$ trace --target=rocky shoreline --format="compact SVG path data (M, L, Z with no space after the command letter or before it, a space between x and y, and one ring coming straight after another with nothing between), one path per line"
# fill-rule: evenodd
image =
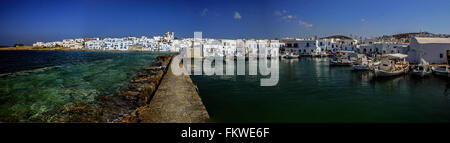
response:
M113 96L107 95L99 95L95 97L95 101L90 103L78 102L66 106L60 109L60 115L49 120L52 122L117 122L131 113L136 109L149 103L157 89L164 75L167 71L170 62L174 55L161 55L157 57L157 61L148 68L140 70L137 75L130 82L127 90L123 90Z
M119 121L114 121L117 123L205 123L210 122L210 118L208 113L198 93L197 87L192 81L189 75L181 74L183 75L177 75L172 72L172 68L168 67L166 73L160 83L157 90L151 98L151 102L145 105L138 108L130 114L123 118ZM149 99L144 101L150 101Z

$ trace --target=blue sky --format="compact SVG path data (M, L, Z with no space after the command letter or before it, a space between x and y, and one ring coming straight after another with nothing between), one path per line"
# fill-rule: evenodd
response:
M206 0L202 1L188 0L155 0L151 1L129 0L24 0L0 0L0 45L10 45L16 43L30 44L36 41L53 41L68 38L89 37L153 36L162 34L166 31L174 31L176 37L192 37L194 31L202 31L204 37L217 38L265 38L323 36L338 34L364 36L375 36L405 32L427 31L434 33L450 33L450 1L446 0L226 0Z

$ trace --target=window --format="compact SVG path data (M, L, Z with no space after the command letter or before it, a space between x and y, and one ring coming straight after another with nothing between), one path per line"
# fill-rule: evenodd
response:
M309 47L310 46L309 43L306 43L306 47Z
M320 46L324 45L322 44L324 43L320 42Z
M441 52L440 54L440 58L443 58L443 54Z
M294 43L294 47L298 47L298 44L296 43Z

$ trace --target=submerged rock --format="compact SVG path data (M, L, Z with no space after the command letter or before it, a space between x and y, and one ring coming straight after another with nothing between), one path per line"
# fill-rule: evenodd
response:
M96 96L93 102L75 102L72 104L62 107L58 112L60 112L60 116L52 118L49 122L120 122L123 120L131 120L130 118L135 116L135 109L147 105L156 91L161 80L164 75L164 69L169 63L173 55L161 55L157 57L158 60L151 67L141 70L139 70L137 76L133 78L128 86L128 89L120 91L120 92L114 95L100 95Z

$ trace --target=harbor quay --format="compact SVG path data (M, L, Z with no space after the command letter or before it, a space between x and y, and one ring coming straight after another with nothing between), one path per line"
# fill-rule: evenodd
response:
M122 119L120 122L131 123L202 123L209 122L209 116L207 111L197 91L196 85L194 84L189 76L184 74L180 75L175 75L172 70L174 66L167 66L167 70L161 81L154 94L147 105L139 107L129 115ZM169 63L169 65L176 65L173 63ZM178 66L181 64L177 64Z

